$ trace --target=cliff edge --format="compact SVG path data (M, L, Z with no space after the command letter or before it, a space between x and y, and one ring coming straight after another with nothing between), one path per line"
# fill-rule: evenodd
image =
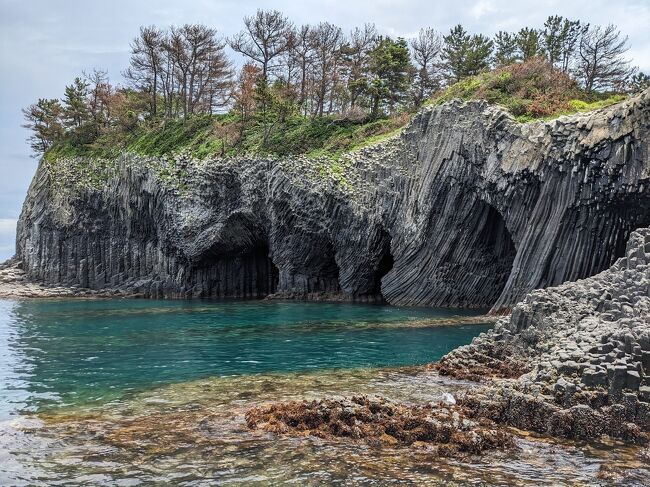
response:
M533 290L593 276L624 255L627 240L635 229L650 226L650 90L619 104L590 113L564 117L548 122L518 123L503 110L480 101L454 102L423 109L398 136L333 160L325 158L244 158L193 160L182 155L157 159L126 153L116 160L64 159L42 161L30 187L18 225L17 254L28 279L51 286L77 286L98 290L122 290L151 297L292 297L318 299L381 300L397 305L491 308L495 312L507 311Z

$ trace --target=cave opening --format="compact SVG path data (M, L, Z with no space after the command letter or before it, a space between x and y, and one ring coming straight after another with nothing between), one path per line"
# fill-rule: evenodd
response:
M340 294L341 290L339 280L340 271L336 259L334 246L329 239L317 242L314 246L313 251L305 263L304 267L307 278L305 292L308 294L328 294L333 295Z
M276 292L279 282L279 270L270 257L270 250L267 242L256 242L253 246L235 251L220 253L215 249L195 267L190 276L190 285L201 297L215 298L261 299Z
M491 205L484 203L483 212L487 208L487 213L484 218L484 222L478 236L477 242L478 248L483 250L484 253L492 258L498 263L503 265L504 268L509 274L516 250L510 234L503 219L498 211Z
M575 208L566 214L561 231L561 245L553 258L549 260L544 276L544 286L551 286L592 276L608 268L618 259L625 256L629 237L636 229L650 226L650 199L638 193L616 198L606 204L600 203Z
M447 253L441 259L435 277L437 297L429 304L447 307L472 308L490 308L495 304L506 284L511 272L516 253L516 249L510 233L503 218L496 208L482 200L477 200L462 223L462 228L459 235L447 248Z
M381 236L382 248L378 262L373 274L373 283L370 293L371 299L383 302L387 302L381 291L382 280L390 270L392 270L394 263L394 258L391 249L391 237L387 232L383 231Z
M478 303L482 306L490 307L494 304L505 287L510 274L516 254L516 248L504 220L499 212L491 205L481 201L482 226L479 231L476 242L476 251L484 267L483 271L479 271L478 275L483 277L482 281L477 281L477 289L479 298L482 296L486 297L484 303Z
M262 298L275 293L278 287L279 281L279 270L270 257L270 251L269 247L266 243L262 243L255 246L251 252L249 252L251 261L255 267L251 276L251 284L254 280L254 289L255 297Z

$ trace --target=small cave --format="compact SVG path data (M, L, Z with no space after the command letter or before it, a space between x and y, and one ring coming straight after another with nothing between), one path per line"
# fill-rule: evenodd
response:
M477 200L463 220L457 223L458 227L449 229L450 240L445 244L445 253L439 256L438 264L433 274L430 282L434 285L429 291L428 305L459 308L490 308L497 300L507 283L517 251L503 218L493 206L481 200Z
M483 303L477 303L481 306L492 306L496 301L503 290L509 277L516 254L516 249L510 234L503 219L498 211L490 205L481 201L479 213L483 216L480 220L474 249L479 265L485 267L481 270L476 268L466 270L477 276L476 287L479 299L483 298Z
M307 278L305 293L310 294L316 294L318 293L331 295L340 294L341 290L339 282L339 268L335 258L335 251L331 241L327 240L313 246L311 255L307 260L305 267Z
M394 262L394 258L391 252L391 237L387 232L383 231L381 240L382 242L382 247L377 266L374 271L373 276L373 282L370 294L371 299L381 302L386 302L381 290L382 280L385 275L393 268Z
M605 259L609 261L609 265L613 264L617 259L625 256L628 240L632 232L640 228L650 227L650 198L641 194L635 194L625 198L612 209L611 215L605 215L608 220L619 224L620 228L616 230L615 234L613 250L609 251L613 254ZM598 272L604 269L598 269Z
M574 281L592 276L608 268L618 259L625 256L627 244L631 233L637 229L650 226L650 199L641 193L635 193L614 199L606 204L588 205L574 208L567 212L562 222L557 239L559 243L555 252L547 261L541 287L557 285L567 281Z
M235 251L230 251L224 254L214 252L206 257L194 267L190 274L190 281L188 285L194 296L209 298L224 298L261 299L276 292L279 281L279 273L278 269L271 259L268 245L264 242L256 242L252 248Z
M501 265L509 275L516 251L513 241L503 219L497 210L490 205L484 204L487 208L487 212L476 242L479 248L485 255L490 257L496 263ZM484 206L483 212L486 210Z

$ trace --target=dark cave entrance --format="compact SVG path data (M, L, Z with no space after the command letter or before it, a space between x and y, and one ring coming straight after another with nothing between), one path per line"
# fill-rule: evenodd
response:
M381 239L381 251L377 266L374 271L371 289L369 295L372 300L382 302L386 302L381 290L382 278L393 268L394 262L394 258L391 252L391 236L386 232L382 230Z
M279 271L271 259L269 246L264 242L256 242L253 247L245 250L228 252L220 254L214 251L200 262L191 274L190 285L200 297L213 298L227 298L260 299L276 292L279 282Z
M316 294L320 293L333 295L340 294L341 290L339 282L339 275L340 271L336 259L334 247L331 241L326 240L315 243L310 256L305 263L305 267L307 279L305 292L308 294Z
M491 256L497 263L505 264L506 270L510 272L516 251L513 241L503 219L499 213L493 206L484 203L483 213L487 209L485 220L479 233L477 242L479 247L487 256Z
M568 281L574 281L592 276L610 267L618 259L625 256L628 241L632 231L650 226L650 199L642 193L635 193L628 195L620 196L607 204L587 205L575 208L567 212L560 229L559 247L554 256L548 260L544 275L543 287L553 286Z
M516 254L516 248L502 216L493 206L479 199L463 223L464 228L460 237L450 251L451 255L442 262L443 273L440 277L443 286L447 288L446 299L438 304L451 307L490 308L496 302L504 288L510 275Z
M251 260L251 264L255 268L251 268L252 272L250 278L251 286L250 293L256 295L254 296L260 299L276 292L279 282L279 271L277 267L273 262L270 256L270 250L268 245L264 243L258 245L247 255L243 258Z

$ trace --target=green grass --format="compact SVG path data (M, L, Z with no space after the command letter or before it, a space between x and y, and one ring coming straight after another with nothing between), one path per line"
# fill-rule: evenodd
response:
M50 160L78 156L113 159L125 151L144 156L159 157L182 153L186 153L196 159L225 156L234 156L255 154L276 156L305 155L312 157L338 157L341 153L368 145L395 133L409 121L410 115L406 115L366 122L343 120L328 117L316 119L294 117L282 123L265 124L255 120L244 125L237 117L225 115L195 117L185 121L175 120L139 126L130 133L110 131L102 135L90 144L73 144L69 139L57 144L47 152L45 159Z

